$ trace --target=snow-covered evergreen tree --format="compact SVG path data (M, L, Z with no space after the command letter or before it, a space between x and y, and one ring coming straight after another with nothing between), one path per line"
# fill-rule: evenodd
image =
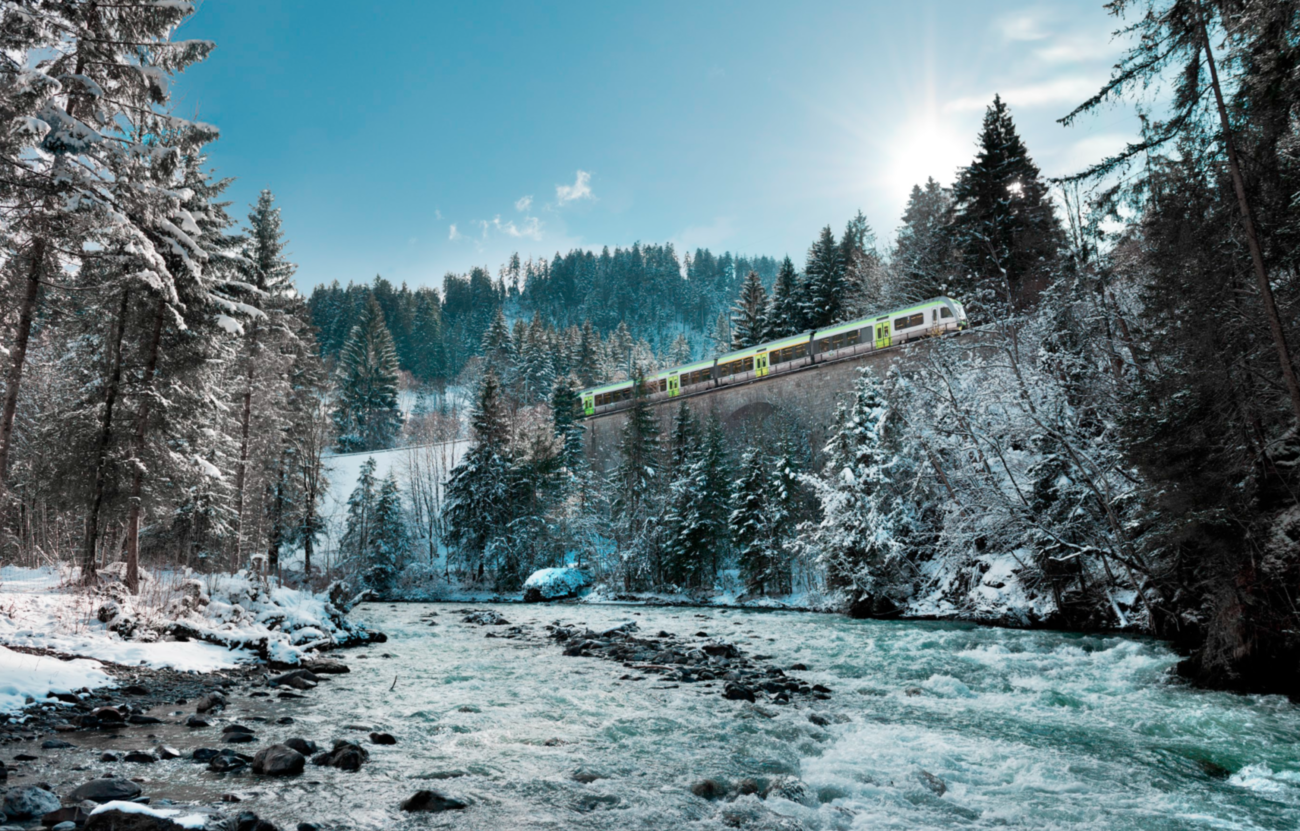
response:
M757 273L750 270L742 285L740 294L732 310L731 324L732 334L731 349L740 349L762 343L766 339L767 333L766 319L768 302L767 294Z
M769 338L777 338L796 334L806 329L803 310L800 301L800 282L792 260L787 256L782 262L775 280L765 320L765 330Z
M800 307L803 325L808 328L819 328L841 320L845 293L845 264L840 246L836 242L830 226L826 226L809 250L800 295Z
M513 477L510 458L509 431L497 376L490 369L482 378L471 421L474 443L452 471L447 484L444 514L448 542L454 547L453 559L463 572L477 579L486 576L486 556L490 547L500 545L510 520Z
M334 417L340 450L349 451L384 448L391 446L401 426L402 416L398 406L398 364L393 340L385 324L382 311L373 296L367 299L366 307L359 321L354 327L340 356Z

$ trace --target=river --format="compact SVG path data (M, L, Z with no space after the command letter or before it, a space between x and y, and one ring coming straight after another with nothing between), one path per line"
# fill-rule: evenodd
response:
M1176 656L1159 642L1129 638L1007 630L946 623L855 621L832 615L611 606L480 605L541 633L547 622L584 623L597 630L634 620L642 631L723 638L786 669L798 662L810 668L798 676L833 689L831 700L760 706L722 699L719 686L619 679L629 671L615 662L564 656L558 646L484 636L505 628L461 623L460 605L370 605L354 611L389 634L390 642L343 655L353 669L289 705L245 702L296 719L291 727L267 726L260 744L297 734L320 741L360 735L348 725L392 732L398 745L371 748L371 761L357 774L309 767L305 776L282 784L248 777L223 780L181 759L170 763L169 788L192 799L241 792L251 809L284 824L311 819L362 829L405 826L477 829L1108 829L1293 829L1300 826L1300 710L1282 698L1201 692L1169 678ZM792 800L751 796L709 802L691 794L691 784L708 777L729 781L799 779ZM474 803L466 810L406 819L395 807L420 788L434 788ZM420 618L437 611L435 627Z

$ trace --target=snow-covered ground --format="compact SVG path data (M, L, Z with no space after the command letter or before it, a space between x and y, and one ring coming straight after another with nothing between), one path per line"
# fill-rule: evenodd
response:
M118 583L89 593L73 586L75 573L51 568L31 569L7 567L0 573L0 704L0 713L20 708L28 695L40 701L49 694L112 683L98 661L200 672L216 671L264 658L280 664L299 664L311 649L366 641L370 636L363 626L350 621L324 595L269 585L250 575L197 575L186 573L148 575L138 596L129 596ZM19 653L4 647L25 647L92 659L67 662Z

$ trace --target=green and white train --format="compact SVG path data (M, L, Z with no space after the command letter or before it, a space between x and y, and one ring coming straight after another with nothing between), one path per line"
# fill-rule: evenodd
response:
M853 355L897 346L910 341L965 330L969 324L961 303L946 297L938 297L917 304L889 311L879 315L806 332L725 354L719 357L667 369L644 381L644 394L651 399L668 398L734 383L742 383ZM629 380L583 390L580 394L583 413L589 416L626 408L634 396L634 382Z

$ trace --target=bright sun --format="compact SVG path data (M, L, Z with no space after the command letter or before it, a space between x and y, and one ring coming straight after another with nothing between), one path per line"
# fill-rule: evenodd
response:
M969 163L974 151L954 128L933 115L907 121L892 137L886 152L886 169L882 171L881 180L895 198L905 197L914 185L923 184L929 176L946 185L951 185L956 168Z

